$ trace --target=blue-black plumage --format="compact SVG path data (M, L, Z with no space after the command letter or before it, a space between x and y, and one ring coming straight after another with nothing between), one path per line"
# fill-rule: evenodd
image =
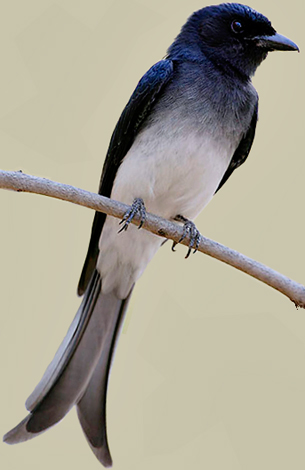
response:
M89 247L78 288L79 294L85 296L67 335L42 379L26 403L29 414L20 424L6 434L4 440L11 444L31 439L62 419L72 406L76 405L79 419L91 449L104 466L110 466L112 462L108 446L106 430L106 392L112 356L133 286L163 242L161 238L127 223L138 209L145 219L145 209L164 217L185 222L186 233L191 233L191 247L196 247L198 233L192 221L228 179L234 170L246 160L253 142L258 114L258 95L251 82L251 78L268 53L275 50L297 51L298 47L293 42L277 33L266 17L246 6L233 3L206 7L192 14L168 50L166 58L156 64L143 76L122 113L113 133L102 172L99 193L132 205L132 210L125 218L123 227L129 228L119 235L117 220L100 213L95 214Z

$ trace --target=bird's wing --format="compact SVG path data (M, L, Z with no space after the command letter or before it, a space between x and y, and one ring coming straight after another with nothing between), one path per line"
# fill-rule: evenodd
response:
M247 131L244 135L239 144L224 175L215 193L221 188L231 175L235 169L244 163L248 156L250 152L253 142L255 134L256 127L258 116L258 103L257 101L255 108L250 125Z
M110 197L113 184L117 171L123 159L131 147L140 128L150 111L153 105L160 96L161 92L166 84L170 81L173 75L173 61L166 59L159 62L152 66L139 82L136 88L122 113L116 126L113 133L107 153L100 181L99 192L102 196ZM78 287L78 294L82 295L86 289L95 268L99 251L98 246L100 236L106 217L104 213L96 212L92 227L91 237L86 258L84 264Z

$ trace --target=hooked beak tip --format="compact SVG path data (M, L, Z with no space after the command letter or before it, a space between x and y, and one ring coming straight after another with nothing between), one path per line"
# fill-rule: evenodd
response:
M258 46L263 47L271 51L279 50L280 51L295 51L300 52L300 50L298 46L292 41L286 37L278 33L276 33L270 36L260 36L256 37L257 43Z

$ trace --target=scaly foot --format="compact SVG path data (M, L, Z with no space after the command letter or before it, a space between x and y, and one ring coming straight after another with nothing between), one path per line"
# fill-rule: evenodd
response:
M134 217L138 214L139 214L140 218L140 223L138 227L139 230L143 225L146 219L146 211L144 203L142 199L140 198L135 198L129 210L127 210L119 224L124 224L120 230L117 232L119 233L123 231L126 231L130 223Z
M193 222L187 219L183 216L181 215L177 215L174 219L175 221L182 222L184 223L183 228L183 234L178 243L177 242L173 242L172 249L172 251L175 251L175 246L182 241L188 236L189 236L190 240L187 253L185 257L186 258L188 258L191 253L192 249L194 249L193 254L194 252L195 254L198 249L201 237L200 233Z

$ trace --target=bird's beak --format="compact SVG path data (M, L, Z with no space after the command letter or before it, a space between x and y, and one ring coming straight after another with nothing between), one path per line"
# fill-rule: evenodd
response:
M298 47L294 42L282 35L277 33L273 34L275 35L267 36L258 36L255 38L257 46L262 47L268 50L269 51L273 51L277 50L282 51L296 51L300 52Z

